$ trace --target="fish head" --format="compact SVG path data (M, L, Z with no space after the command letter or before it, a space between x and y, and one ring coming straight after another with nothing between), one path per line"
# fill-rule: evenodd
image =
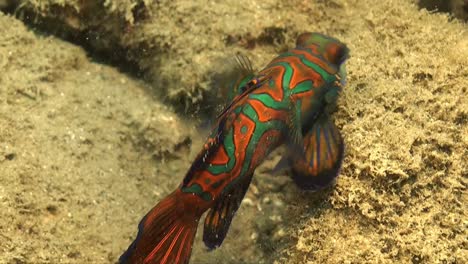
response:
M296 47L301 47L314 46L314 47L322 57L332 64L336 65L338 67L342 65L349 56L349 50L346 45L337 39L330 37L320 33L312 32L306 32L298 36L296 43Z

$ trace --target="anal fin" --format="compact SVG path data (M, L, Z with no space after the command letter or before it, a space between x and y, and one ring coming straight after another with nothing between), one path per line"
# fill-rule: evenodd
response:
M219 198L214 207L210 209L205 219L204 225L203 240L206 246L210 249L214 249L220 246L225 238L233 218L243 199L250 184L253 174L248 175L236 186Z

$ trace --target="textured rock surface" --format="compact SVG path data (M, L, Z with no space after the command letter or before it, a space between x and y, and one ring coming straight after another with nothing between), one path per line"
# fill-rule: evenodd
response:
M114 58L119 65L128 63L126 70L145 73L146 84L131 78L110 67L92 62L82 49L58 39L31 32L17 19L0 14L0 192L0 209L4 212L0 221L0 262L114 262L135 235L138 221L147 210L179 183L199 146L203 132L173 113L161 100L167 99L180 109L194 109L212 87L211 80L226 64L226 59L239 52L249 55L256 67L262 67L278 52L292 46L296 35L304 31L319 31L338 37L349 45L352 55L348 65L348 84L341 99L335 118L344 135L347 146L346 158L336 186L320 193L302 193L285 177L271 177L270 172L280 152L260 167L230 232L221 248L211 253L205 252L198 235L192 263L321 263L388 263L401 262L424 263L467 263L466 230L468 122L467 82L468 72L468 39L466 25L441 13L429 14L410 1L398 0L375 2L373 6L362 0L320 1L287 1L268 0L264 1L109 1L23 1L15 8L17 17L44 30Z
M173 169L168 166L160 166L162 159L171 160L178 155L181 161L186 155L182 150L190 136L175 114L149 96L145 84L131 79L108 66L91 63L82 49L52 37L39 37L30 32L17 20L0 13L0 206L2 213L0 224L0 263L99 263L114 261L128 243L127 238L136 228L134 220L154 202L154 197L168 191L174 187L175 181L165 180L156 185L147 183L148 178L157 173L161 179L172 178Z
M131 71L144 74L153 85L154 90L182 111L187 112L203 108L203 100L213 87L212 77L223 63L235 53L243 50L254 59L257 65L263 65L265 58L286 47L297 34L311 29L333 33L343 33L347 28L335 28L333 18L340 14L331 14L326 10L335 10L339 12L356 4L352 1L281 1L275 0L253 1L241 0L215 1L163 0L159 1L139 0L78 1L74 0L23 0L18 2L15 13L19 18L46 30L83 45L117 63ZM462 19L466 18L466 3L461 0L446 1L422 0L418 3L429 10L438 10L451 12ZM247 51L259 45L263 47L252 52ZM375 4L378 9L380 4Z

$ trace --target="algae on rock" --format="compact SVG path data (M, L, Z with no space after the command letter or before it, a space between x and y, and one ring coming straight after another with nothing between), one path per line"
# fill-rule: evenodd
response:
M156 93L165 96L174 106L192 108L203 103L207 93L216 88L211 82L212 77L232 55L239 51L249 56L255 67L264 66L277 52L293 45L295 36L303 31L318 31L337 37L349 45L352 54L348 64L348 83L342 95L335 118L344 135L347 149L342 171L335 187L317 195L302 194L290 182L269 176L275 156L258 169L247 198L222 248L199 258L200 246L195 247L194 260L235 262L241 251L243 260L288 263L326 262L330 263L467 262L465 243L467 232L466 224L468 139L468 104L467 100L468 40L466 25L443 14L419 10L416 1L395 0L370 2L363 0L306 1L265 0L261 1L65 1L21 1L16 10L16 16L125 63L134 63L135 71L144 73ZM0 237L7 261L114 261L135 234L137 220L154 202L178 183L191 160L182 149L193 138L182 131L173 142L159 124L169 127L181 123L175 115L148 95L148 90L104 66L89 64L84 51L53 38L39 37L25 30L15 19L1 15L0 66L3 70L0 79L3 83L0 119L0 140L7 143L0 154L0 168L7 188L0 188L0 199L8 208ZM27 245L14 242L14 237L32 237L36 243ZM70 240L69 232L83 231L82 239ZM257 233L261 231L268 233L274 243L267 244L269 236ZM27 152L10 148L17 143ZM61 122L59 127L50 125L55 119ZM90 95L79 92L82 85ZM15 72L24 74L27 78L20 79ZM39 58L32 60L30 50ZM235 259L227 260L226 251ZM30 182L42 188L31 188ZM56 168L52 163L65 164ZM46 235L50 230L54 239Z

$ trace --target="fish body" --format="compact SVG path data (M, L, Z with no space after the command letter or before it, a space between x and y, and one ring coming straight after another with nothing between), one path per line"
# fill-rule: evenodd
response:
M341 137L335 127L331 127L329 119L324 109L327 105L332 103L341 88L340 67L349 54L346 46L337 40L317 33L303 33L298 39L296 48L280 55L257 74L249 68L236 82L231 102L217 118L216 125L178 188L158 204L141 220L137 237L120 259L120 263L188 263L199 219L208 210L205 220L203 240L210 249L220 246L226 235L232 219L240 204L248 188L255 170L274 148L286 143L289 152L285 157L293 169L298 184L310 189L309 179L324 178L327 182L336 172L342 157ZM317 152L322 153L322 157L317 158ZM320 174L328 169L328 173Z

